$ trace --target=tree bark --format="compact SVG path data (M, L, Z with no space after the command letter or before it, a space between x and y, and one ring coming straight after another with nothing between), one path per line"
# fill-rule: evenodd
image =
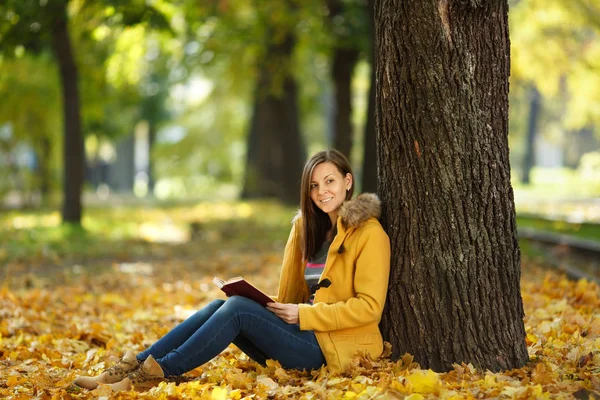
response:
M519 367L528 360L520 288L520 252L517 240L513 192L511 187L508 145L508 81L510 57L506 0L485 1L473 0L378 0L375 7L376 49L378 156L383 225L391 238L392 254L389 292L381 326L384 337L392 343L394 359L408 351L425 368L441 371L450 369L453 363L471 363L477 368L495 371Z
M541 95L535 86L533 86L530 91L529 99L530 101L530 109L529 113L525 147L525 153L523 161L523 167L522 184L530 184L530 173L535 163L535 157L534 153L535 147L535 140L537 133L537 127L540 113L541 103Z
M84 148L81 127L80 107L78 83L78 73L72 50L71 43L68 31L66 2L62 0L53 3L56 9L56 17L52 31L52 47L59 66L62 87L64 135L63 166L64 170L63 187L64 196L62 214L63 221L80 225L82 212L81 195L84 177Z
M247 157L242 198L262 198L273 197L290 204L298 204L301 173L306 154L300 131L298 111L298 89L290 70L285 67L289 64L295 43L294 35L288 34L281 43L272 44L268 47L266 56L260 66L259 75L254 97L254 107L247 144Z
M358 59L359 51L354 49L338 47L334 51L332 69L333 93L334 100L333 103L333 147L343 153L350 161L351 155L353 135L352 118L352 93L351 86L352 76Z
M135 168L134 164L135 142L134 134L130 133L119 140L116 145L116 161L109 166L108 173L108 182L112 190L119 192L128 193L132 192L135 178Z
M375 50L375 40L374 33L375 29L374 22L374 0L369 0L368 4L369 26L369 30L371 46L370 53L371 74L367 113L364 135L362 181L362 192L376 192L378 183L377 162L377 146L375 110L376 98L375 100L376 74L375 58L374 54Z
M353 141L352 112L352 93L351 86L353 73L359 57L359 51L355 43L352 43L347 37L338 35L335 39L336 43L333 50L331 76L333 87L333 103L332 116L333 120L332 129L333 147L340 151L350 160ZM339 0L329 0L326 2L329 12L330 23L334 25L334 18L346 18L344 15L345 10L344 3Z
M364 137L364 145L362 177L362 192L376 192L378 187L377 154L377 145L375 111L375 67L373 63L372 64L371 85L369 90L369 94L367 114Z
M148 120L148 182L148 195L154 196L155 179L154 168L154 162L152 154L156 139L156 124L153 120Z
M38 152L38 174L41 203L44 204L47 202L50 191L50 184L51 180L50 171L51 146L50 137L44 135L40 138Z

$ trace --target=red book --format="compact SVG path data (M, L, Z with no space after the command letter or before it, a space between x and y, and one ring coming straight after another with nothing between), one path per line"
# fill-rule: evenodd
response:
M267 303L276 302L263 292L248 282L241 277L235 277L225 281L216 277L212 280L228 297L236 295L245 297L251 299L266 307Z

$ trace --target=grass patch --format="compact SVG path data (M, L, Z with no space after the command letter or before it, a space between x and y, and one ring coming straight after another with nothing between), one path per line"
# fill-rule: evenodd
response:
M517 215L517 224L518 228L526 227L544 231L570 235L576 237L584 239L600 241L600 224L590 223L570 223L565 221L544 219L538 217L525 215Z
M282 251L296 209L275 202L263 201L244 202L233 201L229 202L201 202L197 203L125 205L109 207L86 207L81 227L61 224L59 212L49 210L11 211L0 216L0 263L8 261L24 261L45 264L60 264L66 259L73 260L153 258L168 257L173 248L182 254L192 257L207 247L218 245L225 250L227 242L241 248L253 249L268 246ZM600 224L576 223L549 220L527 215L518 215L517 220L518 227L526 227L576 236L582 238L600 241ZM521 248L526 255L530 251L526 242L521 240Z
M46 210L18 211L9 212L0 217L0 242L4 244L0 250L0 261L40 259L49 262L58 261L63 258L125 257L133 255L150 255L156 245L179 245L192 244L194 238L205 239L209 242L230 241L247 242L248 246L275 241L286 241L295 209L274 202L228 202L173 205L130 205L114 207L86 207L81 226L61 225L59 212Z

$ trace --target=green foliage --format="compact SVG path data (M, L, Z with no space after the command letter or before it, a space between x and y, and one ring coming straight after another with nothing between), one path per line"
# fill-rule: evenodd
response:
M42 54L38 56L24 55L18 58L10 58L0 59L0 97L3 103L0 109L0 123L11 122L14 135L20 139L34 139L41 136L55 137L58 126L57 114L59 114L60 97L56 71L51 63L47 54ZM39 68L46 63L47 68Z
M571 223L561 220L551 220L529 215L519 215L517 218L517 226L520 228L533 228L542 231L552 232L574 236L579 238L600 241L600 224L590 223Z
M49 263L58 263L65 259L82 259L96 257L118 257L147 256L152 253L152 243L164 241L178 243L193 239L198 235L208 242L223 239L231 240L241 243L251 243L269 246L275 241L282 242L286 239L295 210L273 202L221 202L181 203L155 202L141 205L94 207L88 209L81 226L61 225L58 212L46 211L8 212L0 216L0 242L4 244L0 250L0 263L6 260L40 260Z
M10 124L15 140L37 146L40 138L49 138L53 145L50 162L55 180L59 176L61 107L60 88L48 33L60 4L67 4L69 30L79 71L84 135L105 144L133 131L139 121L148 121L160 132L153 153L156 175L173 189L169 193L195 195L194 191L216 187L217 180L235 186L241 181L248 126L258 70L268 47L280 43L290 33L296 41L292 62L272 62L274 75L290 70L298 81L303 135L310 149L321 148L328 144L327 133L330 59L333 47L346 46L360 49L365 59L369 51L369 0L246 1L144 0L4 0L0 12L0 94L4 104L0 108L0 125ZM536 85L543 94L540 130L549 139L561 144L570 130L600 123L600 5L592 0L521 0L513 2L510 13L512 54L510 140L513 162L522 158L522 144L529 107L527 95L530 85ZM361 120L366 104L355 102L355 121ZM364 61L355 83L362 84L365 67ZM276 85L259 89L276 91L280 88ZM332 5L343 10L335 15Z
M60 111L59 106L61 101L56 71L47 53L42 53L38 55L24 54L19 57L0 58L0 96L2 103L0 110L0 127L5 126L11 134L0 137L0 160L14 159L17 149L26 144L36 154L38 167L48 169L50 178L57 175L58 151L61 147L60 136ZM24 191L24 195L30 193L42 183L28 169L14 164L10 175L3 172L0 187L0 193L5 193L16 187ZM44 159L44 148L48 144L50 148L50 159ZM49 65L45 68L40 68L40 65Z
M569 197L574 198L597 197L600 193L600 181L597 174L593 173L595 165L593 163L595 157L591 157L592 165L585 164L575 170L568 168L548 168L534 167L531 172L531 176L532 184L525 187L522 186L520 181L514 176L512 182L514 189L522 192L526 192L532 195L540 197L544 196L549 197Z
M547 99L559 98L564 109L562 119L565 127L572 129L600 123L600 46L600 26L597 22L600 16L600 6L591 1L585 0L568 1L564 0L521 0L513 6L510 14L512 54L512 81L526 83L533 82Z
M164 94L152 102L144 85L151 84L158 79L147 77L156 72L152 69L153 60L147 57L146 35L155 34L160 38L172 36L176 32L171 28L170 19L176 15L176 2L155 0L151 5L144 1L61 0L53 1L6 1L6 6L0 12L0 20L4 21L0 29L1 69L11 69L9 79L0 79L0 93L9 91L10 95L3 98L9 101L0 113L0 123L9 123L17 135L17 140L33 141L36 136L60 144L56 130L61 102L59 98L51 98L58 90L57 72L52 64L52 46L51 33L57 20L67 18L75 61L79 71L79 89L82 106L83 133L103 138L113 138L132 131L134 124L141 118L164 120L168 115L163 111ZM120 36L130 32L141 32L141 38L134 45L142 41L142 46L121 49L121 55L128 61L120 64L111 63L113 54L118 51ZM22 78L21 67L34 56L37 61L36 70L23 68L36 78ZM42 90L31 95L31 88L40 89L43 80L45 85L55 91L49 94ZM58 161L55 156L58 145L54 146L52 154L54 166ZM168 75L168 66L162 66L162 76ZM10 80L22 80L16 86ZM137 73L141 78L137 80L132 78ZM51 160L43 160L47 165Z

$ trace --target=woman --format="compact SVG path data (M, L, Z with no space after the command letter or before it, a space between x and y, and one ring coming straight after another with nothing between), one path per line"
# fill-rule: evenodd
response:
M207 362L233 343L254 360L264 365L267 359L277 359L284 368L317 369L326 364L332 372L339 372L346 368L357 351L366 351L374 358L380 357L383 349L383 341L378 327L387 293L390 256L389 240L377 219L380 214L380 203L375 194L362 194L352 201L353 177L348 161L336 149L316 153L305 165L301 185L301 210L296 217L285 249L277 300L264 307L249 299L237 296L212 302L176 327L148 349L136 355L129 351L119 363L96 377L77 377L75 384L92 390L100 384L110 384L115 391L129 389L132 385L138 389L147 389L168 377L180 375Z

